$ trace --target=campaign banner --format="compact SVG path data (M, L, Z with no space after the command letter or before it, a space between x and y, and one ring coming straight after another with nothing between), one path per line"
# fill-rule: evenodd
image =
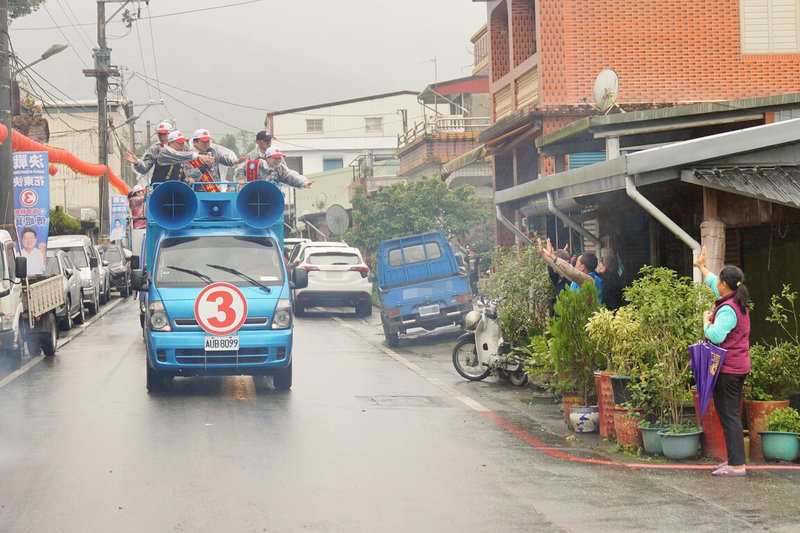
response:
M46 249L49 226L49 160L47 152L14 152L12 158L14 209L15 226L17 230L21 255L27 258L28 275L45 274Z
M109 240L127 247L126 238L126 226L128 214L128 200L126 196L118 195L112 195L110 198L110 217Z

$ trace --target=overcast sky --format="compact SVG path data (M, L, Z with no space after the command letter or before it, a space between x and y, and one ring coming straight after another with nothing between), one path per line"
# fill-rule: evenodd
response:
M150 0L149 7L143 2L129 2L125 8L141 16L126 29L121 11L106 25L112 63L122 68L124 96L136 103L137 129L144 130L146 120L174 119L185 134L204 126L219 140L225 133L262 130L266 112L402 90L420 91L429 83L471 75L473 60L469 38L486 21L486 3L467 0L192 0L185 2ZM35 13L12 22L10 29L11 44L19 59L30 64L53 43L67 43L71 48L33 67L34 92L44 99L95 100L94 79L83 76L82 69L93 68L92 49L97 46L97 4L91 0L49 0ZM105 5L108 20L123 3L110 1ZM150 99L157 105L144 109Z

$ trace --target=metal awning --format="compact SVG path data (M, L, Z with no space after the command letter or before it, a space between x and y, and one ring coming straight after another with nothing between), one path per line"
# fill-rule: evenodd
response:
M757 199L785 205L795 208L800 208L800 165L793 166L755 167L713 168L685 170L681 172L681 181L750 197Z
M487 146L484 144L473 149L455 158L443 165L441 174L442 178L446 178L455 171L479 161L483 161L485 159L487 152Z

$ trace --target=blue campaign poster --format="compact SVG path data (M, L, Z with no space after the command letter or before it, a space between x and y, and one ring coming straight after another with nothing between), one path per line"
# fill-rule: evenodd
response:
M28 275L45 274L46 249L49 226L49 161L47 152L15 152L12 156L14 199L14 214L21 254L27 258Z
M126 225L128 213L128 200L126 196L118 195L112 195L110 198L110 217L109 240L116 242L127 247L126 238Z

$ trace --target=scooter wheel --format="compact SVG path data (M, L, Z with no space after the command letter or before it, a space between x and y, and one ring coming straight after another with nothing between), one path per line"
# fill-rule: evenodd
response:
M452 355L453 364L457 372L463 377L468 380L475 381L480 381L486 378L492 372L486 366L482 365L478 359L474 338L461 339L455 346Z

